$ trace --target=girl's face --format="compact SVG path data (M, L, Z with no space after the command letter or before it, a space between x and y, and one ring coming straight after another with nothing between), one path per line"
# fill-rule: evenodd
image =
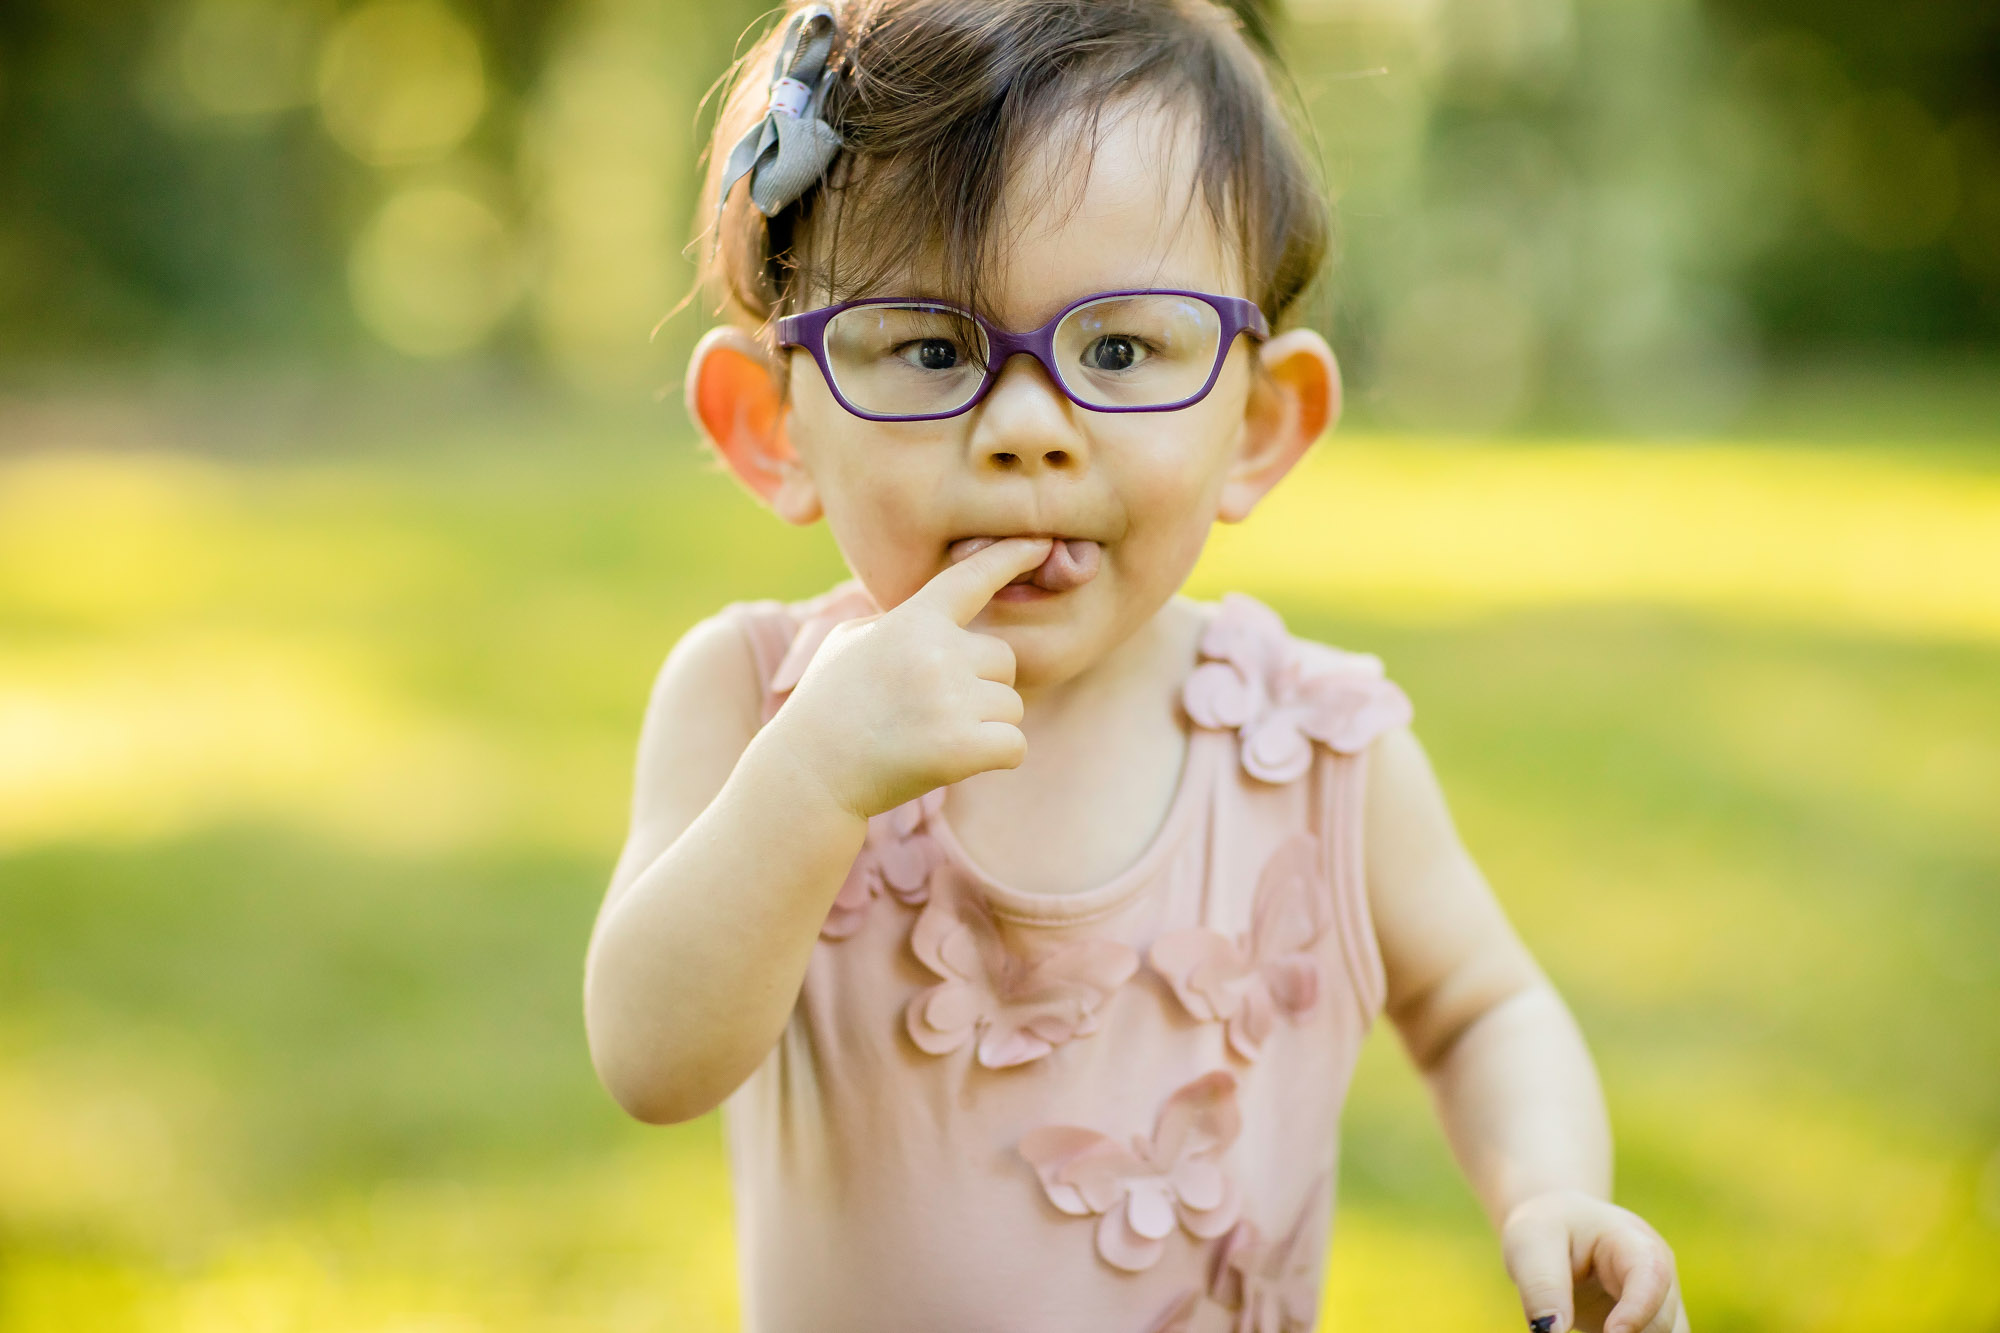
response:
M771 460L784 479L760 491L781 513L797 522L824 515L852 572L885 609L900 603L965 551L969 539L1043 535L1096 544L1096 571L1077 587L1010 586L980 611L970 627L1006 639L1017 656L1017 687L1025 693L1078 676L1143 625L1182 586L1217 518L1236 522L1246 515L1324 426L1334 406L1331 355L1312 333L1283 334L1260 349L1247 337L1236 338L1211 391L1201 401L1176 411L1098 413L1071 402L1032 357L1015 355L973 409L950 419L883 423L851 415L836 400L809 353L788 348L789 391ZM1192 136L1176 117L1141 103L1110 113L1087 177L1055 157L1067 136L1051 136L1053 148L1028 160L1007 189L998 229L1008 238L982 313L1012 331L1034 329L1079 298L1101 291L1165 288L1246 296L1241 268L1196 195ZM873 296L924 296L938 290L915 272ZM723 439L716 440L740 475L745 472Z

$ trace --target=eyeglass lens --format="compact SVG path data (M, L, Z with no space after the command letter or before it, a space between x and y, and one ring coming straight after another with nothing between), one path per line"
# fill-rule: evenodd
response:
M1154 407L1177 403L1198 393L1214 371L1220 351L1221 314L1200 298L1160 294L1104 297L1069 312L1054 331L1055 360L1064 388L1084 406L1104 408ZM989 349L978 323L950 307L912 303L855 306L836 315L824 330L828 368L841 395L861 411L888 416L918 416L952 412L969 404L984 380Z

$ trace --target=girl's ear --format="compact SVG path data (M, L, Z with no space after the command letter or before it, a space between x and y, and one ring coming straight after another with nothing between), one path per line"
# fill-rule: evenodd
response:
M708 443L739 481L778 516L796 525L810 524L822 514L817 489L787 437L785 397L769 350L749 333L730 325L711 329L694 348L687 373L686 398L695 421Z
M1341 383L1337 363L1324 337L1311 329L1288 330L1265 341L1258 349L1262 372L1255 376L1247 402L1240 445L1219 498L1217 518L1225 522L1241 522L1322 434L1334 426L1341 410Z

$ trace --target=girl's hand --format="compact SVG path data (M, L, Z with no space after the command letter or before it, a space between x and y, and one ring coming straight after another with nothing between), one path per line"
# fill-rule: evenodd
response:
M1563 1191L1534 1196L1515 1207L1501 1229L1506 1266L1520 1292L1533 1333L1568 1333L1572 1328L1597 1333L1688 1333L1689 1323L1682 1302L1672 1252L1653 1228L1630 1211L1584 1193Z
M920 589L888 612L843 622L829 633L770 727L839 805L865 819L939 787L991 769L1018 767L1025 755L1025 739L1018 727L1024 707L1013 687L1016 662L1005 640L964 628L1002 586L1041 563L1050 551L1051 539L1016 537L995 542L937 573Z

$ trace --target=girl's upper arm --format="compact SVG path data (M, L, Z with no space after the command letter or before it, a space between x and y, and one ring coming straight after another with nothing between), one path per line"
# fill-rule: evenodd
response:
M1479 870L1462 845L1425 752L1408 728L1398 728L1381 736L1369 750L1364 845L1369 901L1387 982L1386 1009L1418 1066L1428 1069L1446 1053L1458 1035L1490 1007L1542 981L1540 971L1516 935Z
M717 796L761 722L762 694L755 662L744 632L730 615L717 613L693 625L672 648L653 685L639 741L629 835L612 878L607 906L680 835Z

